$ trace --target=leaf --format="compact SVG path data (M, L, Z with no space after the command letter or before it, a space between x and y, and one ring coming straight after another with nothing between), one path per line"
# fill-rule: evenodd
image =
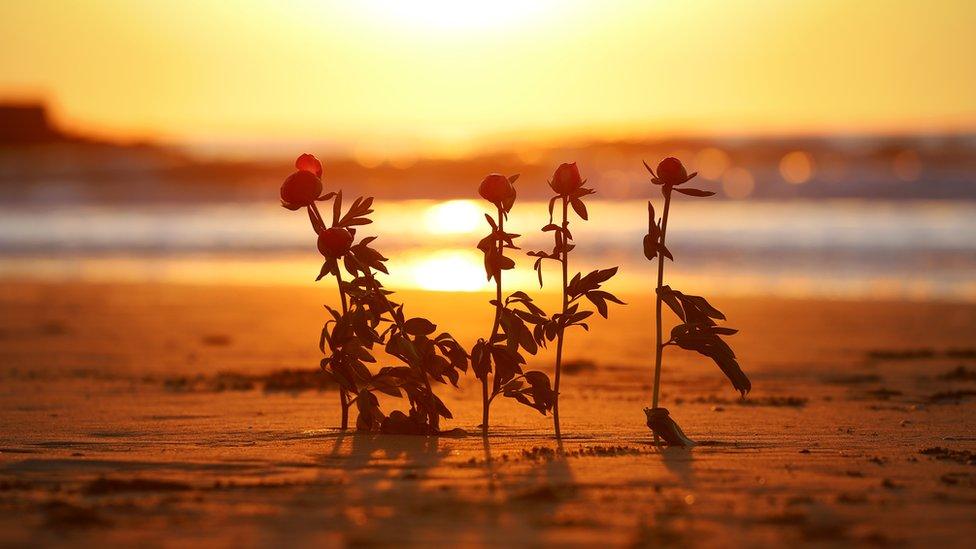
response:
M656 176L654 173L654 172L646 162L647 161L642 160L642 162L647 171L654 177L656 178Z
M571 199L570 203L576 213L584 220L588 219L587 211L585 205L581 200L577 199Z
M672 339L681 348L695 351L712 359L730 381L735 389L745 396L751 389L751 383L739 365L731 348L718 336L713 327L706 324L686 324L676 326L672 331Z
M407 334L417 336L426 336L431 334L436 330L436 326L427 319L418 317L407 320L404 324L404 329Z
M662 256L674 261L674 259L671 253L666 246L662 243L660 244L659 245L659 251Z
M333 226L338 225L340 220L341 209L342 199L342 192L341 190L336 193L336 196L333 205Z
M716 194L715 192L702 190L693 188L674 188L678 192L689 196L700 197L706 197L711 196Z
M658 251L657 240L652 234L646 234L643 239L643 250L645 257L649 260L653 261L657 256Z
M685 320L685 314L683 308L675 295L675 292L668 286L662 286L657 292L659 296L680 319Z
M490 355L487 350L487 345L484 339L479 339L470 352L471 358L471 366L473 371L478 379L486 379L491 370L491 360Z
M528 383L533 386L539 386L547 388L551 387L550 379L544 372L538 371L528 371L523 374L523 376Z
M317 215L313 211L312 207L308 207L307 212L313 229L317 234L320 233L326 229L319 220Z

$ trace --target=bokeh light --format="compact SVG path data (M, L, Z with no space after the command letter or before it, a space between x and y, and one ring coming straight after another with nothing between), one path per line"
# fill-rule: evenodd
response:
M720 180L725 172L729 167L731 163L729 155L724 151L720 149L709 147L698 152L694 159L695 170L703 177L715 181Z
M755 181L751 172L745 168L739 167L734 167L725 171L722 180L722 187L724 192L727 197L735 199L741 199L746 198L751 195L755 187Z
M916 181L922 173L922 164L918 153L913 150L907 150L898 153L894 158L892 162L892 170L895 176L900 180L906 182Z
M814 171L814 162L812 158L808 153L801 151L795 151L787 154L781 159L779 166L780 173L784 180L792 184L803 184L810 180Z

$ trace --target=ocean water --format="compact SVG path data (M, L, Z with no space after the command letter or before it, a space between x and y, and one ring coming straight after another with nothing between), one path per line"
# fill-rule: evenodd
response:
M679 199L673 205L667 242L677 261L667 266L671 284L686 291L715 294L922 300L976 300L976 202L863 201L841 200L768 202ZM249 284L313 284L320 261L306 214L284 210L274 203L229 203L200 205L116 205L0 206L0 279ZM358 236L378 235L375 246L390 259L389 287L447 291L480 291L489 289L476 243L488 230L481 201L386 200L375 203L374 223L361 228ZM592 201L587 222L574 218L570 225L578 245L571 257L571 271L620 266L620 271L609 289L624 292L646 291L653 286L654 265L642 256L641 241L648 223L645 201ZM549 221L546 202L518 203L505 227L522 235L517 241L523 250L513 252L519 268L506 275L510 289L539 287L527 250L549 249L553 243L538 229ZM544 270L545 279L557 283L554 265Z

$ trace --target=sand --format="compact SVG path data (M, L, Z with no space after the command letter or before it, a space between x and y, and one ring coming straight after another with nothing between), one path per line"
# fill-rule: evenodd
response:
M312 372L318 360L316 340L329 288L225 288L164 285L50 285L8 282L0 286L0 539L3 546L122 544L149 546L244 546L388 544L545 545L561 544L718 546L849 545L964 546L976 536L976 341L976 304L713 298L741 333L731 339L755 388L742 402L713 365L688 352L667 350L662 402L699 446L691 450L654 448L640 409L649 404L651 307L649 295L622 296L632 305L568 339L567 354L577 367L563 379L563 442L553 441L549 419L508 401L493 405L491 438L479 437L480 395L471 377L458 389L439 389L456 416L444 426L466 429L470 436L431 438L339 433L337 393L318 386L316 375L268 375L286 369ZM468 345L490 327L486 294L404 294L410 314L426 314ZM531 366L549 369L552 355L544 351ZM398 403L384 399L386 412Z

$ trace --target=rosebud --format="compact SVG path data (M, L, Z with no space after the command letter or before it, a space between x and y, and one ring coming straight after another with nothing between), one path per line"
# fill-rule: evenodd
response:
M556 170L551 181L549 183L551 188L559 195L568 195L580 188L583 184L577 164L575 163L562 163Z
M659 183L664 185L673 186L679 185L689 180L687 172L685 168L679 160L673 157L668 157L660 162L657 169L657 178Z
M309 172L314 174L318 177L321 178L323 172L321 163L315 156L306 153L298 157L295 163L295 166L297 170Z
M349 250L353 241L353 236L351 232L345 228L341 227L332 227L321 232L318 237L317 246L321 254L327 258L339 258L346 254Z
M286 179L282 185L280 190L281 202L284 207L291 210L296 210L310 205L321 195L323 188L322 183L318 176L311 172L303 170L300 170L295 172Z
M514 187L508 178L500 174L490 174L484 178L479 187L479 192L480 196L490 202L507 210L510 208L516 197L516 192Z

